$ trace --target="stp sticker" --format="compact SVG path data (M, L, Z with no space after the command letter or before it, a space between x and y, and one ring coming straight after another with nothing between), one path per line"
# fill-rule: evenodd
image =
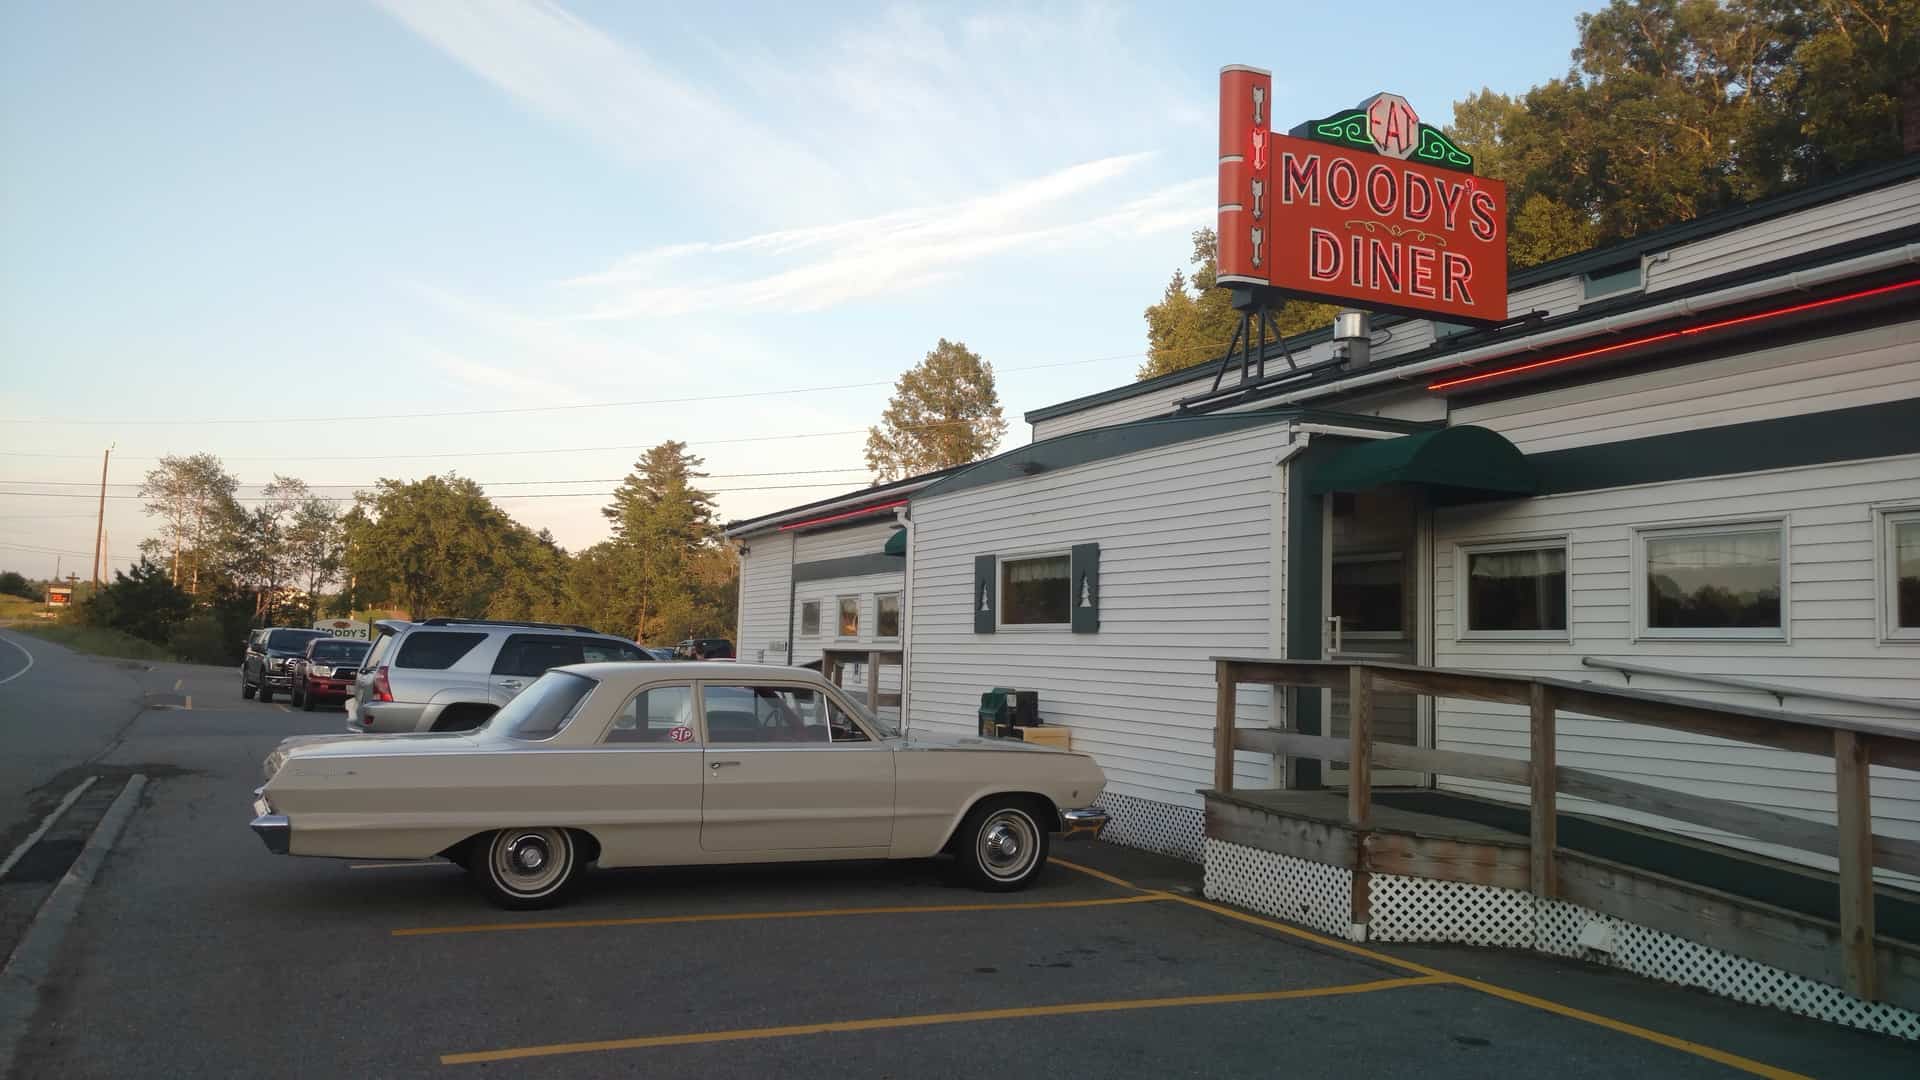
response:
M683 743L690 742L694 737L691 728L686 726L679 726L672 729L670 733L671 740L678 743Z

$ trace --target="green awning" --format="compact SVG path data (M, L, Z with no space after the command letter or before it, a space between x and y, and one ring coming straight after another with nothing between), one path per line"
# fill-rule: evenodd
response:
M902 556L906 555L907 532L904 527L894 529L883 547L883 554L893 556Z
M1311 493L1357 492L1389 485L1420 485L1448 490L1457 495L1470 493L1503 497L1532 495L1538 487L1532 466L1518 449L1500 434L1481 427L1457 426L1345 447L1313 468L1308 485Z

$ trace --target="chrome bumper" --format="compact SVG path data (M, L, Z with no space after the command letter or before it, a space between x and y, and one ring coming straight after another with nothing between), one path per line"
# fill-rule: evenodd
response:
M1106 812L1096 808L1066 809L1060 812L1062 839L1070 839L1083 834L1089 835L1097 838L1101 830L1108 824L1109 816Z
M256 792L253 808L256 815L249 826L263 841L271 853L285 855L289 853L291 828L289 820L285 815L273 813L267 800Z

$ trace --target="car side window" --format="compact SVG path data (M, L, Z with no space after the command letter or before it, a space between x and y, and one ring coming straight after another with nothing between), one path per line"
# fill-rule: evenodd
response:
M495 675L538 676L553 668L582 662L583 651L579 640L563 637L543 635L516 634L510 636L504 644L492 670Z
M365 658L364 666L369 668L376 667L390 649L390 644L394 639L395 635L387 634L379 637L374 643Z
M818 690L794 687L708 684L704 689L704 714L711 743L755 743L816 744L869 741L863 731Z
M621 641L608 639L583 639L580 643L582 662L625 661L649 661L653 658L646 654L638 647Z
M698 744L698 734L693 722L691 686L686 685L655 686L635 694L618 713L604 740L610 743L648 743L666 746L690 746Z
M487 637L482 633L438 631L424 631L409 634L399 647L393 666L418 669L443 670L450 668Z

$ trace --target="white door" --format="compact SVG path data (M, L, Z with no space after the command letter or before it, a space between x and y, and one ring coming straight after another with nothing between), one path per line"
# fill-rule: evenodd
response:
M1418 598L1423 585L1418 538L1419 505L1410 493L1394 491L1330 495L1326 574L1322 586L1326 601L1322 656L1328 660L1367 661L1413 665L1419 663L1422 607ZM1416 694L1375 692L1373 724L1375 742L1420 745L1420 710ZM1326 691L1327 734L1336 738L1347 738L1349 694L1344 690ZM1428 780L1424 773L1374 768L1371 781L1378 786L1424 786ZM1346 782L1346 765L1328 763L1325 774L1328 785L1343 786Z
M834 702L814 687L763 682L733 683L701 683L706 773L702 805L701 846L708 851L797 852L837 849L881 853L891 845L894 808L894 755Z

